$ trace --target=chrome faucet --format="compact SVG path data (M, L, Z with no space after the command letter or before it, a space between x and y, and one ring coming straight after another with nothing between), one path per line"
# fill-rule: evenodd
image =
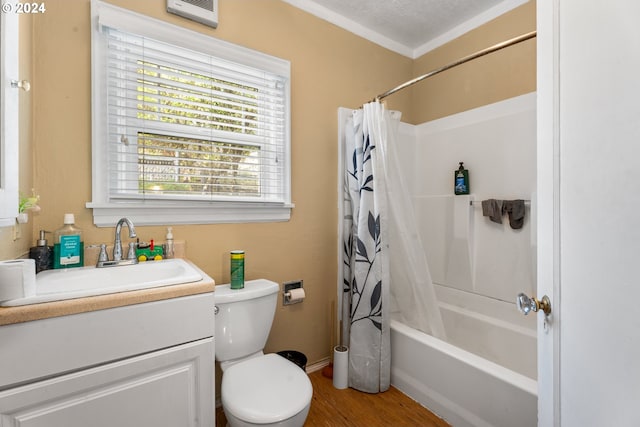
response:
M129 237L132 238L137 237L134 225L130 219L126 218L122 218L116 223L115 234L115 239L113 251L113 261L121 261L123 252L121 238L121 231L123 224L126 224L129 230ZM134 257L135 259L135 252Z

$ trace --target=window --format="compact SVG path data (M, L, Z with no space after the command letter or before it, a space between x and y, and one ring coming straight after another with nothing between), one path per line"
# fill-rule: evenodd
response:
M95 225L113 226L123 215L140 224L242 222L249 221L279 221L289 219L291 206L290 195L289 90L290 64L286 61L139 15L96 0L92 5L93 25L92 56L93 90L93 201L86 206L93 208Z

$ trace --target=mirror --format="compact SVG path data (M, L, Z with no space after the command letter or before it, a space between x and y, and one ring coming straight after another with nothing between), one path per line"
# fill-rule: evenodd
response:
M18 130L19 126L18 115L18 87L12 87L12 81L18 81L18 14L8 13L1 13L0 18L0 149L0 226L14 225L18 210Z

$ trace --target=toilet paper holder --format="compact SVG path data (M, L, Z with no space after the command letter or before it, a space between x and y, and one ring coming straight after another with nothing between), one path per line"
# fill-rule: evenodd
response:
M304 297L303 280L297 280L283 283L283 305L290 305L300 303L303 301ZM297 289L303 290L301 292L290 292ZM300 298L300 295L292 296L292 294L302 294Z

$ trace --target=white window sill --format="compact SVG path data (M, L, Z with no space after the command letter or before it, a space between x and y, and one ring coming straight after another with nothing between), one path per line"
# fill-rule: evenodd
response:
M224 203L201 205L203 204L182 203L180 205L169 203L98 203L88 202L85 207L93 209L94 224L99 227L114 227L120 218L127 217L136 225L198 224L238 223L259 222L280 222L289 221L293 204L276 204L258 203L252 204Z

